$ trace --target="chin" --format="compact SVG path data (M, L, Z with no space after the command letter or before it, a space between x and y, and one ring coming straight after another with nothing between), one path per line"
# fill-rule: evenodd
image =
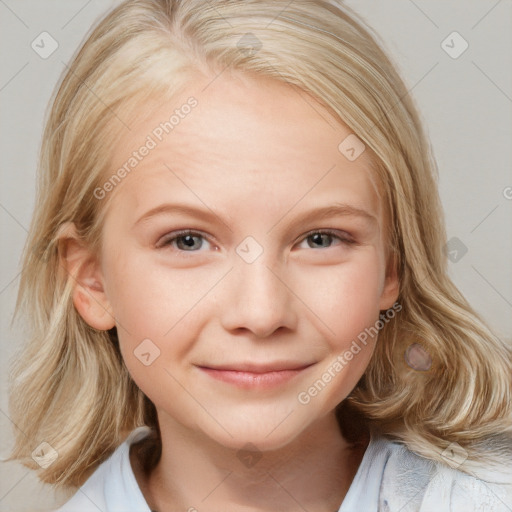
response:
M211 436L211 439L224 447L238 451L243 450L253 450L257 452L265 452L278 450L283 448L293 441L296 436L290 436L288 431L284 436L268 436L268 432L263 432L257 431L249 432L246 430L243 432L235 432L232 437L228 435L218 436Z
M240 450L249 443L255 446L260 451L267 451L278 450L286 446L303 433L307 428L311 420L298 423L297 411L293 410L280 416L278 420L274 420L275 414L266 417L261 413L258 418L249 419L247 416L241 420L239 416L231 421L222 421L222 427L215 423L215 428L210 422L207 429L203 429L203 433L221 445L233 449Z

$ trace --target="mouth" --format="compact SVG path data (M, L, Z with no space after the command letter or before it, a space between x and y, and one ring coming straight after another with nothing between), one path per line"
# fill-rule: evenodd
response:
M249 363L235 364L228 364L220 366L197 366L200 370L213 379L220 381L246 389L267 389L282 385L288 382L310 368L315 363L301 363L283 362L269 364L257 365Z

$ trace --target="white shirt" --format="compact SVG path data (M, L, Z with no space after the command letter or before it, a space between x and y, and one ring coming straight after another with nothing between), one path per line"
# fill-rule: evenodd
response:
M502 483L491 483L416 455L400 443L372 435L358 470L338 512L512 512L512 481L500 479ZM139 487L132 469L129 457L130 445L147 436L150 428L142 426L134 429L123 443L94 472L69 501L55 512L151 512ZM198 504L196 508L200 512L206 511L205 507Z

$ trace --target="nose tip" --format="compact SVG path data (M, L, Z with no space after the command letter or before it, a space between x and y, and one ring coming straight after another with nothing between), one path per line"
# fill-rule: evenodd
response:
M226 288L226 293L222 302L221 311L224 328L228 330L248 330L259 338L266 338L281 328L294 329L297 319L291 294L281 278L262 259L249 264L243 262L230 278Z

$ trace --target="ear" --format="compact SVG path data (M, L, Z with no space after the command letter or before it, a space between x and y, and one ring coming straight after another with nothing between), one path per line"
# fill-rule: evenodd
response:
M396 256L394 254L390 254L388 261L385 280L380 299L380 310L386 310L392 307L397 300L399 295L400 287L398 276Z
M68 222L61 226L58 236L60 264L64 266L73 281L73 302L76 309L85 322L92 327L99 330L108 330L115 326L115 320L111 306L105 292L103 275L97 257L86 247L80 241L74 223Z

